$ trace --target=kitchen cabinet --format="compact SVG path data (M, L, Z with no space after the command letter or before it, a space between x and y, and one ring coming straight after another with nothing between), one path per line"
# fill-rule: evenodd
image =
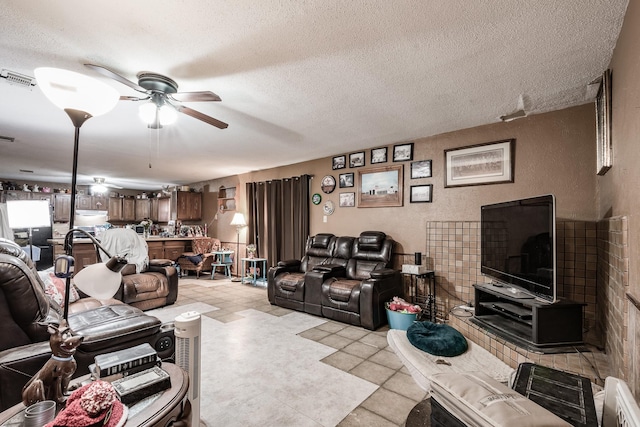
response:
M158 259L165 259L164 252L164 243L161 241L147 241L148 248L148 252L149 260Z
M75 243L73 247L74 267L74 275L76 274L86 266L97 263L98 262L95 248L93 244L81 244L75 245Z
M71 195L64 193L55 193L54 196L54 201L53 205L54 212L53 217L54 221L63 222L67 222L70 220L71 202Z
M122 198L123 208L123 216L122 220L128 222L135 221L135 199L131 198L124 198L123 200Z
M132 222L136 220L136 199L130 198L110 197L108 201L108 211L109 221L118 222Z
M185 251L186 253L186 248L188 243L187 241L164 241L164 258L169 260L176 261Z
M171 199L167 197L155 199L157 203L157 208L156 212L157 222L163 223L167 223L170 219L170 215Z
M108 201L108 215L109 221L122 221L123 215L123 206L122 199L118 197L110 197Z
M228 211L236 211L236 188L234 187L225 188L224 186L221 186L218 191L218 208L221 212Z
M108 202L106 197L104 196L80 195L76 195L76 210L108 210Z
M193 192L175 191L172 193L171 204L171 220L184 220L188 221L193 220L200 220L202 216L202 193L198 192Z
M151 214L151 203L149 199L135 199L135 221L141 221L150 218Z

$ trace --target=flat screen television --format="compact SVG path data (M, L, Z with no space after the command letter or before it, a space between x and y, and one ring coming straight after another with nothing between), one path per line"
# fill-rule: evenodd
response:
M503 285L508 294L512 294L517 298L535 297L552 303L557 300L556 269L556 243L555 198L552 194L482 206L481 211L481 273L493 279L498 286Z

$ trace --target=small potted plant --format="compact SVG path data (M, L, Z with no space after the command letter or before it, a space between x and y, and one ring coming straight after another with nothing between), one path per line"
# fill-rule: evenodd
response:
M248 258L255 258L255 257L257 250L256 245L254 244L251 244L247 245L246 249L248 256Z
M409 303L403 299L397 296L385 304L386 308L389 325L390 328L395 329L406 330L413 322L417 320L419 314L421 313L422 309L419 305Z

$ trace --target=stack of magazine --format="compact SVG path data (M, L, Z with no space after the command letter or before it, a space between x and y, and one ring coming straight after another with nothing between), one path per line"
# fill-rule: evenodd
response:
M111 382L123 403L130 404L171 387L170 377L161 367L161 361L156 352L147 342L134 347L95 356L93 364L89 366L93 379Z

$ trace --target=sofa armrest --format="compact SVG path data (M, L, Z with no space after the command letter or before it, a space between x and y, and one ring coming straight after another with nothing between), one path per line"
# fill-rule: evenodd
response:
M332 277L343 276L346 274L346 270L344 266L337 264L323 264L314 266L313 271L324 273L331 273L331 275L326 277Z
M284 268L288 271L299 271L299 269L301 265L301 261L299 260L295 260L291 259L293 260L287 260L279 261L276 267L280 267Z
M389 268L383 268L385 269L380 269L374 270L370 273L370 277L375 280L378 280L393 276L396 272L397 271Z

